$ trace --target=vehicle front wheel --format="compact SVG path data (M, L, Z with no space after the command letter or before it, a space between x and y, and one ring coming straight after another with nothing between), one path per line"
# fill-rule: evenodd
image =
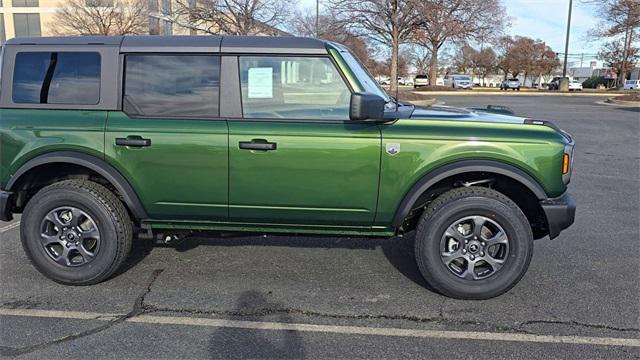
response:
M527 218L516 204L504 195L494 190L480 187L466 187L452 190L436 198L425 210L417 227L415 238L415 255L418 266L425 279L434 289L447 296L460 299L488 299L505 293L518 283L528 269L533 249L533 235Z
M24 210L21 223L21 238L23 247L27 255L37 270L47 277L57 282L70 285L88 285L101 282L113 274L126 258L131 248L132 240L132 228L131 221L123 204L113 193L100 184L86 180L64 180L41 189L28 203Z

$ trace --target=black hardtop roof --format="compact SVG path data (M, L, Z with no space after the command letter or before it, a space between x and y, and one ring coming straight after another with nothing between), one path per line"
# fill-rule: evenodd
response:
M14 38L7 41L6 46L28 45L61 46L97 45L112 46L119 46L121 52L206 52L239 53L278 53L301 54L319 54L326 53L327 42L312 38L287 36L283 37L259 36L213 36L91 36Z

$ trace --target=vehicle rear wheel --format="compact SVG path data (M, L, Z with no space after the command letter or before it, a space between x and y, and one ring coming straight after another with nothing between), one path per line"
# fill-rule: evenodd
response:
M476 187L454 189L440 196L429 205L423 214L417 228L415 239L415 254L418 266L426 281L435 289L444 295L460 299L488 299L505 293L518 283L528 269L533 249L533 236L528 220L517 205L504 195L492 189Z
M27 255L37 270L47 277L57 282L70 285L88 285L98 283L112 275L128 256L132 242L132 224L125 207L114 194L102 185L86 180L65 180L48 186L40 190L28 203L24 210L21 225L21 238L23 247Z

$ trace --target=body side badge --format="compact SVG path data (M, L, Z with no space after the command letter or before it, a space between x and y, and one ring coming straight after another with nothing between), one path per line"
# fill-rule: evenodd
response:
M386 151L389 155L393 156L399 153L400 151L400 144L398 143L387 143L386 146Z

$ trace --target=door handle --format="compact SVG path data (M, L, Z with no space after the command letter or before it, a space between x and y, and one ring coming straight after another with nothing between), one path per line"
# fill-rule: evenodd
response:
M275 143L268 142L265 140L253 140L251 141L244 141L239 142L239 148L241 149L250 150L269 151L276 150L277 148L277 144Z
M129 137L125 138L116 138L114 143L118 146L139 147L147 147L151 145L151 141L150 139L146 139L139 137Z

